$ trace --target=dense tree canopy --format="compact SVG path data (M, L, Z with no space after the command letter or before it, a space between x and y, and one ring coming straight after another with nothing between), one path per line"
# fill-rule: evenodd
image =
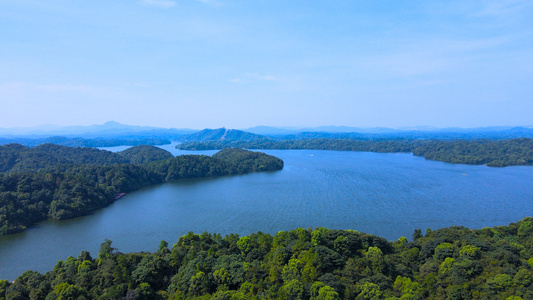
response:
M217 129L205 129L189 135L183 138L184 141L193 141L197 142L212 141L238 141L267 140L271 140L268 137L240 130L232 129L221 128Z
M163 145L172 143L168 139L140 137L122 138L100 138L88 139L79 137L73 138L58 136L42 138L26 138L22 137L18 138L0 138L0 145L16 143L26 146L30 146L32 147L44 144L53 144L71 147L103 147L126 146L149 145Z
M283 169L283 161L273 157L262 154L264 153L248 151L237 148L226 148L213 155L213 158L225 161L229 166L230 170L230 174L239 174L251 172L265 171Z
M132 147L118 153L125 158L131 163L135 165L139 165L150 162L160 160L173 158L173 155L169 152L160 148L149 145L139 145L141 146Z
M58 219L66 219L84 215L109 204L118 198L120 194L136 190L144 186L180 179L238 174L260 171L279 170L283 168L283 160L264 154L237 149L227 149L215 157L192 155L173 157L169 152L153 146L139 146L131 148L119 154L90 148L73 148L48 144L33 148L29 148L19 145L11 144L0 147L0 168L4 173L0 173L0 235L21 231L34 224L47 218Z
M33 171L63 165L88 165L107 166L117 164L130 163L127 159L118 154L93 148L69 147L52 144L45 144L35 147L26 147L16 144L0 145L0 172L22 172Z
M488 166L533 165L533 139L527 138L507 140L420 140L395 139L373 140L334 139L320 138L312 138L308 139L254 141L228 141L206 142L188 142L177 145L180 150L200 150L221 149L227 147L236 147L250 149L303 149L326 150L357 151L382 152L392 153L397 152L411 152L418 156L422 156L428 159L451 163L474 164L487 164Z
M410 242L404 237L393 243L379 237L350 230L335 230L322 228L281 231L273 236L259 232L247 236L191 233L181 237L170 250L166 241L162 241L157 252L121 253L112 247L112 241L105 240L96 258L84 250L77 258L69 257L46 274L30 271L25 272L12 283L0 280L0 298L15 299L314 299L533 299L533 218L526 218L508 226L471 230L462 226L427 231L425 237L415 230L416 239Z
M486 164L489 166L495 166L499 167L511 165L533 165L533 139L524 139L503 140L495 141L486 140L470 141L460 140L445 142L447 141L435 141L424 143L420 143L412 152L416 155L423 156L427 159L436 160L453 163L480 164Z

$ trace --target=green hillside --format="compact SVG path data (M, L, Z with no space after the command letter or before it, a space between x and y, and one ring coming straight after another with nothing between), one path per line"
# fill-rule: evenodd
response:
M169 249L167 241L162 241L157 252L122 253L112 247L112 241L106 240L95 257L83 250L78 257L68 257L45 274L27 271L12 282L0 281L0 298L11 299L272 299L501 299L533 299L533 218L525 218L517 223L478 230L455 226L432 231L428 229L424 236L418 228L413 235L414 240L410 242L404 237L392 243L380 237L351 230L339 230L322 228L281 231L274 235L258 232L247 236L191 233L181 237Z

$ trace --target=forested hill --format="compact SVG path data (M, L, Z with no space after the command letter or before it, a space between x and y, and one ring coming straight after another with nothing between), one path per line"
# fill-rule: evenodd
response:
M203 155L186 155L178 156L172 159L156 161L143 166L143 168L147 170L164 181L169 181L181 179L219 176L250 173L250 172L269 171L281 170L285 164L281 159L262 153L232 148L222 150L211 157Z
M141 146L132 147L117 153L126 159L131 163L135 165L142 165L142 164L154 161L173 158L173 155L169 152L160 148L148 145L139 145Z
M451 163L474 164L485 164L500 167L512 165L533 165L533 139L528 138L505 140L413 140L399 139L377 140L326 139L320 138L284 140L227 141L205 142L188 142L180 144L176 147L183 150L199 150L220 149L226 147L236 147L250 149L303 149L326 150L382 152L392 153L397 152L410 152L428 159Z
M265 136L239 130L233 129L220 128L218 129L205 129L195 133L189 135L184 138L184 141L189 142L223 141L256 141L260 140L262 141L271 139Z
M0 145L15 143L32 147L48 143L71 147L102 147L125 146L150 145L163 145L171 143L169 139L157 138L136 137L104 138L97 138L87 139L78 137L72 138L70 137L54 136L53 137L41 138L29 138L25 137L13 138L0 138Z
M179 179L218 176L263 171L281 170L284 162L275 157L264 154L237 149L222 150L216 157L192 155L174 157L168 152L153 146L140 146L131 148L123 153L113 153L106 151L88 148L72 148L54 145L45 145L33 148L10 144L0 147L0 169L6 173L0 173L0 235L21 231L37 222L47 219L66 219L88 214L113 202L119 194L133 191L145 186Z
M0 172L16 172L29 171L69 164L94 165L103 166L130 162L127 159L115 153L100 150L93 148L76 148L63 146L52 144L45 144L31 148L16 144L0 145Z
M22 274L14 282L0 281L0 299L96 299L291 299L333 299L508 299L512 300L533 299L533 218L526 218L510 225L474 230L457 226L435 230L427 229L425 237L420 229L415 230L411 243L404 237L392 243L380 237L351 230L338 230L322 228L281 231L273 236L259 232L247 236L211 234L188 234L180 238L170 249L166 241L161 242L157 252L121 253L112 247L112 241L106 240L95 257L83 250L78 257L68 257L45 274L29 271Z
M170 152L154 146L148 145L135 146L120 152L115 153L104 150L99 150L95 148L79 147L70 147L51 144L45 144L35 147L27 147L17 144L0 145L0 172L16 173L39 170L49 168L55 168L76 165L107 166L130 163L135 165L139 165L158 160L171 158L174 156Z

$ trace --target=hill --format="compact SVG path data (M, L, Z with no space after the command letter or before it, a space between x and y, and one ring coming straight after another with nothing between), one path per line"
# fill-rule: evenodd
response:
M51 167L56 167L60 165L91 165L104 166L128 163L127 159L115 153L100 150L93 148L76 148L63 146L52 144L45 144L31 148L16 144L0 145L0 172L21 172L34 171Z
M239 141L248 141L265 140L269 140L270 138L260 135L252 133L234 129L218 128L220 129L205 129L187 136L183 139L187 142L203 142L222 141L226 142Z
M103 147L126 146L149 145L161 145L170 144L171 140L156 138L144 138L140 137L136 138L102 138L88 139L76 137L77 138L71 138L59 136L53 136L55 137L39 138L0 138L0 145L15 143L31 147L49 143L63 146L74 147Z
M359 140L353 139L307 138L302 139L241 141L187 142L177 145L177 148L184 150L202 150L221 149L227 147L236 147L248 149L304 149L323 150L380 152L384 153L411 152L418 156L422 156L428 159L451 163L472 164L487 164L488 166L501 167L513 165L533 165L533 139L527 138L517 139L489 140L485 139L473 140L432 140L398 139Z
M131 163L135 165L141 165L145 163L161 160L170 159L174 156L169 152L160 148L149 145L141 145L139 146L133 147L117 153L122 156L126 159Z
M392 242L380 237L355 231L320 228L281 231L273 235L257 232L247 236L211 234L206 232L199 234L189 233L181 237L169 248L168 242L162 240L157 252L123 253L112 247L112 241L106 240L101 244L99 253L95 257L83 250L78 257L68 257L45 274L29 271L25 272L12 283L0 280L0 298L11 299L204 299L299 299L308 300L335 299L514 299L533 299L533 218L526 218L518 222L505 226L473 230L458 226L434 230L428 229L423 236L421 229L415 229L411 243L404 237Z
M59 127L51 126L44 126L28 128L0 128L0 137L11 140L19 138L34 140L41 140L49 137L60 136L68 138L101 139L123 139L128 140L151 139L156 139L177 140L186 135L196 132L198 130L188 129L164 128L144 126L138 126L121 124L117 122L111 121L100 125Z
M325 138L344 139L396 139L400 138L407 139L438 139L442 140L463 139L502 139L533 138L533 127L499 127L495 126L491 127L469 128L445 128L423 127L401 128L397 129L376 127L377 128L363 128L340 126L326 126L302 128L282 128L263 126L258 126L244 130L249 132L266 136L277 139Z
M48 219L67 219L88 214L113 202L125 193L133 191L145 186L181 179L230 175L261 171L279 170L283 168L283 161L270 155L237 149L226 149L215 157L195 155L172 156L169 152L153 146L137 146L120 153L116 153L90 148L73 148L49 144L31 148L15 144L0 146L0 188L0 235L22 231L38 222Z

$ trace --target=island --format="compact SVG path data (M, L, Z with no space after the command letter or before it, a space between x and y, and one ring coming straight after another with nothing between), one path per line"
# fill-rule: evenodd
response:
M207 129L187 136L183 143L177 144L177 148L183 150L207 150L222 149L228 147L235 147L247 149L270 149L291 150L298 149L321 150L378 152L383 153L412 153L430 160L435 160L450 163L485 165L493 167L502 167L514 165L533 165L533 139L525 137L519 138L497 138L493 135L491 139L485 138L479 138L473 134L464 136L448 135L399 135L385 136L367 135L356 133L331 133L311 132L294 135L271 137L253 134L237 130L219 129Z

